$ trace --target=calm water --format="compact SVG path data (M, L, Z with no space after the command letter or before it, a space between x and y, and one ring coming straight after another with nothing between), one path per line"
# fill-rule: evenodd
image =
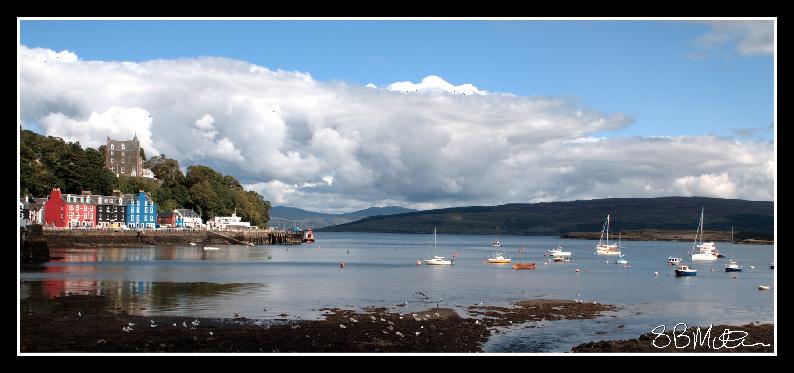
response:
M503 329L486 344L486 351L569 351L573 345L593 340L633 338L663 323L671 327L680 321L693 325L774 321L774 270L769 269L774 249L772 245L735 245L717 242L718 249L728 257L714 262L694 262L698 276L677 278L666 262L668 255L686 258L692 242L623 241L629 268L610 263L616 258L593 255L594 241L538 237L502 236L502 249L515 260L522 245L526 248L522 261L536 261L537 270L514 271L509 265L484 264L482 260L494 253L490 236L438 235L438 255L457 256L453 266L417 266L415 261L433 256L431 235L340 233L319 233L317 243L298 246L220 246L220 251L204 251L201 246L170 246L131 248L80 248L51 250L51 255L65 258L21 273L21 298L40 293L52 297L74 294L100 294L109 297L115 305L133 314L219 317L276 318L285 313L292 319L320 319L322 307L357 308L382 305L398 312L418 311L436 305L458 309L463 317L465 307L475 304L504 305L526 298L577 299L618 305L622 308L595 320L573 320L538 323ZM559 246L572 251L572 263L545 263L544 251ZM745 268L741 273L725 273L723 267L732 256ZM758 291L760 284L770 285L770 291ZM429 296L427 300L415 295L417 291ZM524 338L529 334L548 338ZM395 306L408 301L408 307Z

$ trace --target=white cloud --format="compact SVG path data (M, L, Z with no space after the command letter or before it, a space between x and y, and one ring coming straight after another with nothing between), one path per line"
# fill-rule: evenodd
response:
M49 135L60 137L68 141L79 141L83 146L96 147L106 144L108 136L115 140L131 140L136 134L142 147L153 154L157 154L157 149L153 146L151 128L152 120L148 112L141 108L128 108L112 106L100 113L92 111L87 118L71 118L60 112L51 112L37 119L42 129Z
M324 211L348 211L380 204L421 208L615 197L642 197L688 194L771 200L775 174L772 143L705 136L700 137L616 138L593 136L630 125L632 119L621 113L605 113L570 100L552 97L529 98L501 92L489 93L467 84L453 85L431 75L418 84L402 82L428 94L407 94L389 89L372 89L365 86L314 80L310 74L269 69L237 60L212 57L139 62L87 61L73 57L69 63L47 64L38 62L56 52L20 47L21 116L24 123L38 123L46 133L80 141L83 146L104 145L106 136L124 139L136 132L147 154L163 153L184 165L203 164L232 175L274 203Z
M443 91L449 93L466 95L477 94L483 95L487 93L487 91L482 91L471 84L463 84L456 86L437 76L432 75L430 76L424 77L420 83L413 83L409 81L391 83L387 88L392 91L411 92L436 91Z
M734 21L710 21L705 23L710 25L712 29L706 34L698 38L696 41L699 45L707 47L727 43L735 43L737 52L743 55L771 55L774 51L774 21L738 20Z

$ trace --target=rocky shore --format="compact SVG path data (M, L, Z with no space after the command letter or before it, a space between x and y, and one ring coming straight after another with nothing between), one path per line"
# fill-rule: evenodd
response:
M711 332L707 334L709 326L701 327L698 335L696 327L691 327L682 333L680 328L676 333L676 338L670 330L662 335L651 333L645 334L636 339L590 342L573 347L572 352L583 353L607 353L611 352L672 353L769 353L774 352L774 324L748 324L743 326L720 325L711 326Z
M243 318L215 319L180 317L136 316L110 306L106 297L79 295L57 298L27 298L21 303L20 342L22 352L265 352L403 352L408 353L431 352L482 352L482 346L489 336L494 327L531 321L598 317L601 311L615 308L610 305L554 300L533 300L516 302L513 307L471 306L468 311L472 318L461 318L454 310L445 308L431 308L421 312L401 314L373 307L357 311L334 308L322 309L326 316L324 320L251 320Z

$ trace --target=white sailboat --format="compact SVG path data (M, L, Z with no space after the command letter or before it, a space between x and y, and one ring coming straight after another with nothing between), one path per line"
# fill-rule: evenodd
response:
M599 244L595 247L596 249L596 253L600 255L620 255L619 247L615 244L609 244L609 233L610 215L608 215L605 223L602 228L601 237L599 240ZM603 238L606 231L606 243L602 243Z
M434 228L433 238L434 256L432 259L427 259L423 261L427 265L452 265L454 261L448 260L444 257L435 255L437 253L436 238L436 228Z
M714 242L702 242L703 232L703 224L704 208L702 208L700 221L691 253L691 259L694 261L713 261L718 259L718 254Z

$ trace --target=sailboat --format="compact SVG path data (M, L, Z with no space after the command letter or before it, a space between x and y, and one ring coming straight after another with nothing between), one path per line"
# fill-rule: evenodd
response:
M596 253L600 255L619 255L620 253L618 246L614 244L609 244L609 233L610 215L607 215L606 222L602 228L601 237L599 240L599 244L595 247L596 249ZM606 231L606 244L602 243L602 240Z
M499 228L497 225L496 230L496 238L493 242L492 240L492 246L495 247L501 247L501 243L498 238L499 238Z
M423 261L427 265L453 265L452 260L448 260L444 257L435 255L432 259L427 259ZM434 228L433 236L433 240L434 254L438 253L437 252L436 239L436 228Z
M524 251L525 253L525 248L522 246L519 250L519 257L516 262L512 266L513 269L518 270L534 270L536 267L536 263L532 262L525 263L521 263L521 256L522 258Z
M713 261L718 259L718 254L714 242L702 242L703 232L703 224L704 208L702 208L700 221L691 253L691 259L694 261ZM698 252L695 252L695 248L697 248Z
M618 245L619 255L618 259L615 260L615 264L620 264L624 265L628 264L628 262L624 255L622 253L620 245L620 239L622 234L619 234L619 240Z

